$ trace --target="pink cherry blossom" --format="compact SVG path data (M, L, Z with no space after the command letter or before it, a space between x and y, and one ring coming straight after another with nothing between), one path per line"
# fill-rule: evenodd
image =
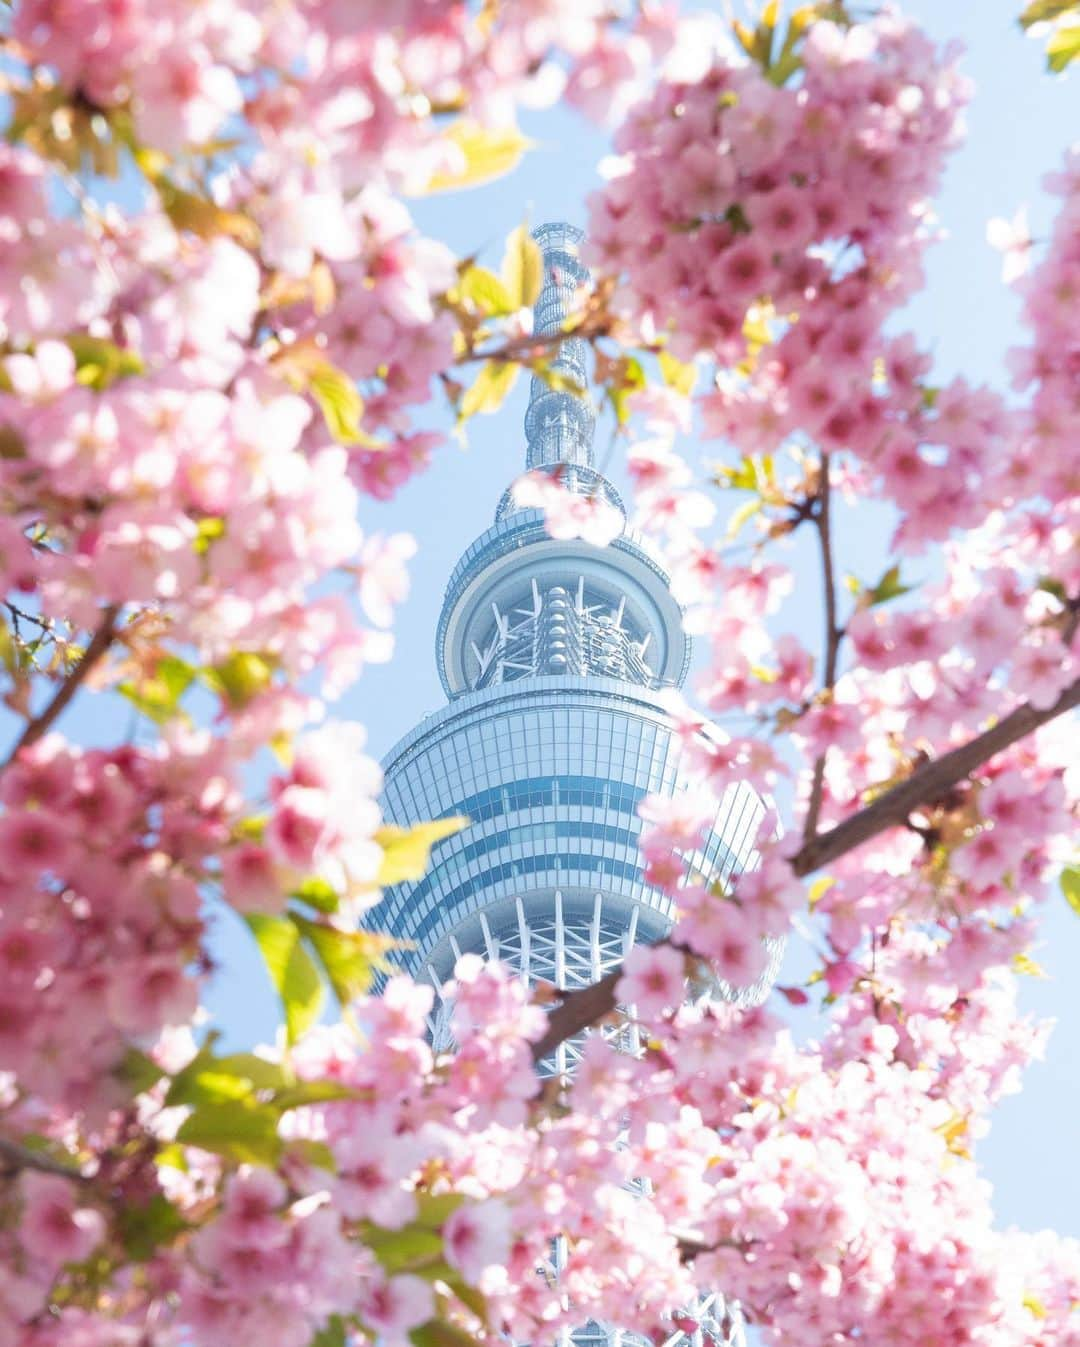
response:
M639 947L631 951L625 959L617 990L620 1001L634 1008L636 1013L649 1020L659 1017L664 1011L676 1008L685 995L685 959L679 951L666 947L655 949Z

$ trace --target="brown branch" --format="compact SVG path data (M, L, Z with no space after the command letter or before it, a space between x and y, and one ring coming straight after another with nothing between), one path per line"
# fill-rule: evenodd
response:
M115 604L105 609L101 623L79 661L63 681L51 700L41 712L28 723L10 753L5 766L22 750L34 744L44 736L67 707L93 668L105 654L115 637L119 608Z
M835 684L841 635L837 622L837 610L831 533L830 484L830 464L828 455L823 453L821 464L821 482L818 500L818 507L813 516L821 553L825 616L825 632L823 678L823 690L831 691ZM827 748L815 761L803 833L804 844L816 835L824 793L824 776Z
M1045 710L1024 703L986 731L936 759L926 762L905 779L850 817L806 842L789 861L796 875L804 877L868 841L890 827L904 825L913 810L938 800L985 762L1049 722L1080 705L1080 681L1079 677ZM561 1042L592 1025L616 1008L615 987L622 969L615 969L595 984L570 994L552 1010L544 1036L532 1047L535 1063L552 1053Z
M32 1150L16 1142L0 1137L0 1173L10 1176L24 1169L30 1169L45 1173L62 1177L79 1183L88 1182L87 1178L77 1170L40 1152Z

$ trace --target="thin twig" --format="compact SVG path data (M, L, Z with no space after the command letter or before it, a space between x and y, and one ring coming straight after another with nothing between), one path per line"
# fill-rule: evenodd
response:
M830 465L828 455L823 453L821 467L821 481L817 509L812 516L819 541L822 563L825 618L823 689L830 693L835 683L840 643L842 634L837 623L837 609L831 533L830 486ZM827 752L827 747L815 761L803 833L804 843L815 836L822 806L824 790L824 776Z
M914 810L936 801L985 762L1049 722L1080 705L1080 681L1078 677L1046 710L1024 703L985 732L936 759L928 761L857 813L804 843L789 862L796 875L803 878L891 827L903 825ZM616 1008L615 987L622 973L619 967L594 984L571 993L551 1011L544 1036L533 1047L534 1063L551 1054L559 1044L597 1022Z
M102 621L79 661L63 681L53 697L40 714L29 722L8 756L5 766L22 750L34 744L44 736L67 707L93 668L105 654L115 637L119 608L115 604L105 609Z

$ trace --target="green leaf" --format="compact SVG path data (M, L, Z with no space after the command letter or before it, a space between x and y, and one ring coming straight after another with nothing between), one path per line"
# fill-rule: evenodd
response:
M340 1315L331 1315L322 1329L317 1332L312 1339L308 1347L346 1347L346 1330L344 1321Z
M397 1230L386 1230L374 1227L365 1228L365 1244L370 1248L384 1270L389 1274L418 1270L437 1261L443 1261L443 1239L441 1233L411 1225Z
M305 879L293 889L291 897L319 911L331 914L338 910L340 902L337 892L327 880L317 876L312 876Z
M1063 606L1068 604L1068 593L1063 583L1052 577L1045 577L1040 579L1036 587L1040 591L1048 593L1058 600Z
M156 724L165 724L180 713L179 702L196 676L196 668L177 656L165 655L157 661L151 674L119 685L117 691L134 705L138 711Z
M1080 866L1069 866L1064 868L1060 877L1060 885L1062 893L1069 905L1078 916L1080 916Z
M201 678L206 685L225 699L232 710L242 710L258 695L270 686L277 661L273 657L249 651L234 651L226 660L202 671Z
M470 302L485 315L495 317L514 313L515 307L512 296L498 276L488 269L474 265L468 267L461 276L457 288L461 298Z
M323 1169L331 1173L336 1173L336 1162L332 1151L327 1143L310 1138L292 1138L287 1143L287 1151L288 1155L297 1157L306 1164Z
M533 143L514 127L489 129L465 117L449 126L445 137L461 154L463 160L462 167L435 174L423 190L424 194L466 188L502 176L516 167L524 152Z
M322 412L327 427L336 441L346 444L357 443L364 439L360 430L360 423L364 408L364 402L354 381L343 371L328 362L324 361L314 364L309 375L308 390Z
M165 1074L163 1070L151 1057L134 1048L129 1047L118 1066L113 1071L114 1076L129 1088L133 1095L141 1094L151 1089Z
M250 1098L258 1091L280 1090L293 1082L282 1066L251 1053L240 1053L217 1057L206 1046L173 1077L165 1100L166 1106L195 1105L220 1101Z
M1080 24L1057 29L1050 37L1047 43L1047 63L1050 70L1056 73L1063 72L1071 62L1080 57Z
M867 598L867 606L875 606L889 601L911 591L915 586L905 585L900 582L900 568L898 564L888 569L872 590L868 591Z
M441 1318L436 1318L417 1328L410 1331L409 1336L415 1347L477 1347L474 1338L463 1329Z
M384 955L387 949L394 947L394 942L387 937L364 931L344 931L326 924L312 921L294 912L290 919L310 944L339 1001L344 1004L369 990L376 969L385 965Z
M478 413L490 414L499 408L515 384L520 368L516 363L488 360L481 368L475 382L464 392L459 409L459 420L465 420Z
M333 1080L314 1080L310 1081L299 1081L275 1093L272 1101L277 1110L284 1111L317 1103L331 1102L341 1100L364 1098L363 1092L355 1088L347 1086Z
M471 821L463 816L453 816L417 824L407 829L392 825L385 826L376 833L375 840L383 850L383 858L377 879L378 886L384 887L401 882L421 879L429 864L430 851L435 844L467 827Z
M145 368L142 358L135 352L121 347L110 341L80 333L68 335L65 340L76 360L76 381L82 385L99 391L106 388L118 379L142 373Z
M294 1042L319 1019L325 1000L325 989L316 965L302 943L298 927L290 919L249 913L246 920L256 939L272 981L282 1001L289 1043Z
M237 1162L270 1165L276 1163L281 1153L282 1143L277 1131L279 1114L272 1106L255 1104L242 1100L229 1100L204 1104L195 1109L177 1130L177 1141L222 1155Z
M135 1262L147 1262L162 1245L170 1244L182 1232L188 1228L187 1223L179 1212L161 1192L153 1194L147 1203L127 1201L117 1205L117 1224L121 1242L129 1259Z
M458 1299L485 1325L489 1326L488 1308L486 1300L482 1293L476 1288L468 1284L459 1275L452 1274L443 1279Z
M509 235L501 269L503 281L515 308L531 307L539 296L543 281L543 256L537 243L530 236L525 226L521 225Z
M424 1192L417 1194L417 1223L439 1229L445 1222L465 1201L464 1195L458 1192L432 1194Z

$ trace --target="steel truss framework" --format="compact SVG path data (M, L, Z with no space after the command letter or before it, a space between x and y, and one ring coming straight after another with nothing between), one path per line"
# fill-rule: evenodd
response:
M652 633L642 633L628 611L625 595L614 601L590 587L584 576L579 576L571 594L562 583L542 589L534 577L524 598L505 611L492 600L493 623L483 647L473 642L472 649L477 671L471 686L477 689L544 674L596 675L616 678L641 686L655 687L658 681L646 658Z

